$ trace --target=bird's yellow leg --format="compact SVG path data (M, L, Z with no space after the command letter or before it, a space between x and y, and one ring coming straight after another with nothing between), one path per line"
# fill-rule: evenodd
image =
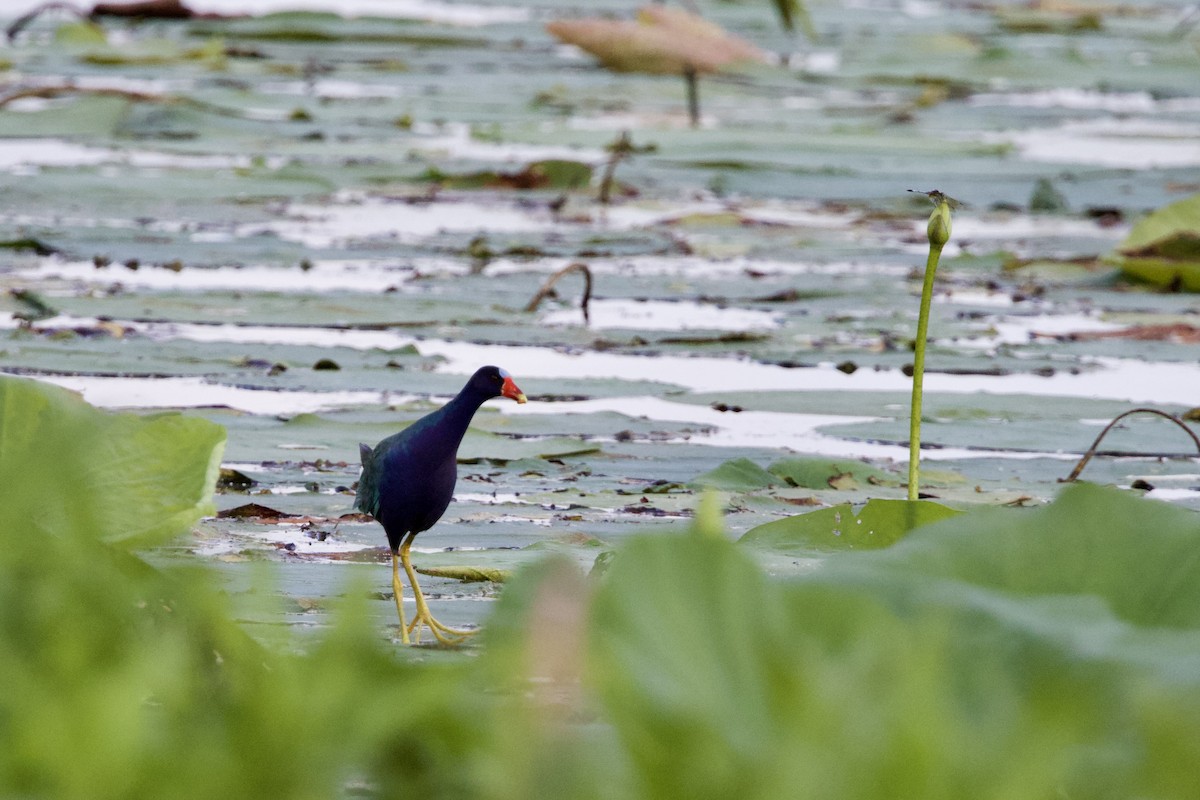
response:
M400 549L400 558L413 590L417 608L415 617L409 625L410 632L414 632L418 642L422 623L428 628L438 642L444 645L457 644L469 636L474 635L476 631L461 630L448 627L435 619L430 612L418 582L409 557L409 551L415 534L409 534Z
M403 593L402 586L399 575L399 559L397 553L392 552L392 583L395 603L399 618L402 643L406 645L410 643L409 634L409 630L405 622L403 607Z

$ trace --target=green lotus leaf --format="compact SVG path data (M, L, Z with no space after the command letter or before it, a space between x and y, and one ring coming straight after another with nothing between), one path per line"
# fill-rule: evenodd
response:
M188 528L203 515L214 513L212 494L219 471L225 436L220 425L176 414L145 416L96 410L70 391L36 381L0 376L0 485L5 486L5 500L0 506L0 529L11 537L51 534L72 537L94 537L110 543L139 546L160 542Z
M695 485L718 489L741 491L760 489L782 484L783 480L746 458L727 460L714 469L696 477L692 482Z
M850 503L792 516L752 528L740 541L745 544L788 553L810 555L823 552L860 549L879 549L891 546L916 528L961 513L946 506L926 500L915 501L872 499L856 515Z
M767 468L769 472L783 479L788 485L812 489L830 489L860 488L866 485L898 485L902 482L898 476L856 460L839 460L815 458L788 458L776 461Z

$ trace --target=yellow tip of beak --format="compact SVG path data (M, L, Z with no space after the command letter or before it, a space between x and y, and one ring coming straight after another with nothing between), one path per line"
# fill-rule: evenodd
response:
M515 400L519 404L523 404L527 402L526 396L510 377L506 376L500 392L501 396Z

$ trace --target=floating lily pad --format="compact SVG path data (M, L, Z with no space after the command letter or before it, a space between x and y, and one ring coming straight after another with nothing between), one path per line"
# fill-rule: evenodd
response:
M899 486L903 482L898 476L859 461L819 459L815 458L789 458L774 462L767 468L770 473L779 477L790 486L812 489L859 489L868 486Z
M532 162L516 172L486 171L463 174L447 174L437 170L429 170L421 178L447 188L462 189L480 189L484 188L525 190L540 189L575 190L587 188L591 181L593 169L591 165L575 161L559 159Z
M740 458L724 462L714 469L697 477L692 481L693 485L718 489L735 490L750 490L766 488L784 482L779 476L762 468L747 458Z
M915 528L962 513L946 506L929 501L888 500L872 499L856 513L851 505L847 504L797 515L753 528L744 535L740 542L747 545L795 555L806 555L843 550L868 550L890 547Z

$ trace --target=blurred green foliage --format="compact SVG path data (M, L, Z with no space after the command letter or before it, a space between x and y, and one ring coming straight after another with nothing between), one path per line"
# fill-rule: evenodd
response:
M146 416L108 414L92 408L71 392L28 380L0 375L0 486L6 487L0 509L0 531L21 540L37 534L56 534L124 544L154 544L179 533L205 513L213 513L212 489L218 474L225 435L220 425L171 413Z
M6 513L0 559L0 794L13 797L164 798L212 797L694 798L1186 798L1200 788L1200 521L1190 512L1097 487L1075 486L1048 508L962 514L918 529L888 549L828 554L818 569L786 583L766 577L750 549L721 537L716 503L702 503L691 535L635 537L618 550L602 580L585 577L571 562L552 558L527 569L508 584L474 657L435 659L396 650L368 620L365 586L348 586L334 622L314 638L261 643L244 634L206 567L156 568L82 515L52 515L52 525L24 526ZM202 449L175 451L173 441L204 434L205 423L177 417L178 429L164 429L160 419L100 414L52 387L5 379L1 447L5 507L54 472L77 475L77 461L96 461L104 435L126 435L146 456L205 460ZM89 447L39 447L39 437L84 421L99 427ZM170 500L144 506L143 485L106 484L133 521ZM60 504L75 490L59 483Z

